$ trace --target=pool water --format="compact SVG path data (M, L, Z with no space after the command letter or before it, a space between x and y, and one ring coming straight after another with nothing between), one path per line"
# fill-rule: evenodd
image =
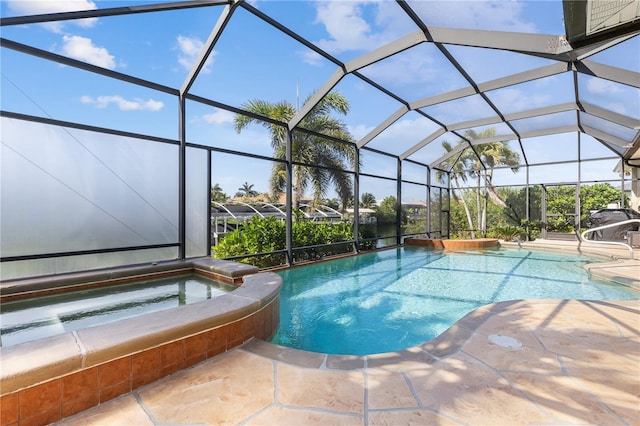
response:
M436 337L469 312L483 305L506 300L533 299L629 300L640 298L640 293L623 286L590 279L583 267L593 259L584 256L518 249L501 249L447 253L416 247L405 247L293 268L279 273L283 279L281 294L281 325L272 342L289 347L328 354L362 355L402 350L425 342Z
M215 298L234 290L237 286L194 274L184 275L90 289L9 302L0 304L0 335L2 346L8 346L68 332L162 310Z

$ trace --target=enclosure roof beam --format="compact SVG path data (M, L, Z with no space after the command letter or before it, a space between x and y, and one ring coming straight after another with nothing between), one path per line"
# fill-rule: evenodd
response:
M640 31L634 31L634 32L618 36L612 39L609 39L594 43L584 46L579 47L575 47L572 53L575 57L575 60L582 60L587 57L594 55L600 52L625 41L634 37L640 34Z
M454 123L456 124L447 125L447 128L452 131L457 130L471 129L471 128L484 126L488 125L501 123L502 121L498 115L489 117L475 120L471 120L462 122Z
M0 26L21 25L59 21L93 18L142 13L184 9L229 4L231 0L190 0L159 4L152 4L132 6L96 9L64 12L0 18Z
M426 107L437 104L454 100L473 95L477 93L475 89L471 86L467 86L459 89L425 98L409 103L410 108L413 110Z
M450 151L445 154L431 163L429 165L430 168L435 168L452 157L456 155L458 155L465 149L469 148L468 146L461 144L459 144Z
M531 138L535 137L546 136L550 135L568 133L578 131L580 130L576 124L572 124L570 125L555 127L533 130L534 131L525 132L521 134L521 139Z
M548 77L563 73L571 70L571 65L563 62L557 62L552 64L540 67L493 80L478 84L478 89L483 92L489 91L506 87L526 82Z
M411 148L400 155L399 157L402 161L419 150L430 143L437 138L446 132L444 128L440 128Z
M429 27L429 31L434 42L438 43L505 50L519 53L536 55L566 62L570 60L568 53L572 50L564 35L551 35L513 32L450 28Z
M224 29L230 20L237 5L237 2L233 5L227 5L218 19L207 40L204 44L198 56L190 70L188 75L183 83L181 90L181 96L188 92L201 71L204 67L206 62L214 48Z
M289 130L293 130L304 118L324 97L327 94L333 89L346 74L345 70L342 68L338 68L325 82L318 90L314 92L308 100L288 123Z
M584 134L585 133L595 138L620 147L625 149L633 147L632 143L597 129L587 126L583 125Z
M383 121L366 135L357 142L357 147L360 148L364 147L365 145L378 135L395 122L401 117L409 111L409 108L405 106L402 106L391 115Z
M575 110L579 109L576 103L572 101L560 104L537 108L505 115L505 119L508 121L520 120L523 119L536 117L562 112Z
M56 62L65 65L108 77L121 81L134 84L165 93L173 95L179 95L179 90L173 88L142 79L126 74L104 68L54 53L23 44L0 37L0 47L4 47L40 58Z
M640 120L620 114L610 110L585 102L581 102L582 109L586 113L631 129L637 130L640 129Z
M625 85L637 88L640 88L640 73L595 62L586 60L584 60L576 63L577 72L587 75L598 77Z
M422 31L416 31L414 32L360 56L350 61L345 64L345 70L349 73L360 69L413 47L428 40Z

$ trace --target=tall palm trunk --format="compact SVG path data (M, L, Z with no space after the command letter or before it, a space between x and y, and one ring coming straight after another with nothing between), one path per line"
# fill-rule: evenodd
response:
M475 239L475 233L473 229L473 223L471 213L462 193L462 190L458 178L454 176L454 182L458 191L462 194L460 197L457 196L455 190L453 191L454 197L460 200L464 208L471 234L472 239Z
M481 198L480 192L481 172L477 170L476 177L477 182L476 189L476 209L477 207L476 216L477 221L476 224L478 230L482 231L482 227L481 225L482 221L482 217L483 211L482 213ZM475 236L471 237L475 239Z
M483 237L486 236L487 226L487 208L488 192L485 186L484 196L483 196L482 223L481 228Z

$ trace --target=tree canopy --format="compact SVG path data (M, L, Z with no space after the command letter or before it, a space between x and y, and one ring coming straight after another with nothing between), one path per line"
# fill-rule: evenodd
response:
M496 141L476 144L472 142L494 138L496 131L493 127L479 132L472 130L465 131L465 137L452 146L448 141L441 142L446 154L451 154L440 166L441 170L437 170L436 177L441 183L447 183L447 174L451 177L453 184L453 194L454 200L463 206L472 237L475 237L475 230L486 232L487 214L486 198L490 199L495 204L505 208L505 203L492 185L494 168L508 166L514 173L518 171L520 158L519 153L510 148L507 141ZM475 181L475 189L476 218L472 216L466 197L462 194L464 185L470 178Z
M238 191L236 194L237 197L242 197L247 198L254 197L260 194L259 193L259 192L253 189L254 185L255 184L250 184L246 181L239 189L238 187Z
M299 206L300 198L308 188L312 191L315 205L319 205L328 190L332 185L338 194L344 208L352 197L353 187L351 175L345 171L354 168L357 160L356 150L352 143L354 139L343 122L332 115L334 113L345 115L349 112L349 104L345 96L337 92L330 92L317 103L299 124L299 128L310 131L298 130L291 132L291 146L294 163L293 168L293 177L294 209ZM253 115L236 114L235 119L235 130L239 133L251 123L258 123L268 128L275 157L282 160L286 159L287 125L299 111L287 101L273 103L261 100L250 100L241 106ZM283 192L286 188L287 166L284 162L274 162L271 178L270 187L274 196ZM267 117L269 121L261 120L259 116ZM304 103L310 100L310 95Z

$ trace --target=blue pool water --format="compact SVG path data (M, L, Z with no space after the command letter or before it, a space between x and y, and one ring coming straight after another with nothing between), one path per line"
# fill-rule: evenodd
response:
M640 298L640 293L629 288L590 279L584 269L584 264L594 261L584 256L517 249L503 249L446 253L415 247L404 247L300 267L280 272L283 279L281 295L281 326L271 342L286 346L320 353L360 355L396 351L417 345L436 337L469 312L483 305L505 300L534 299L630 300Z

